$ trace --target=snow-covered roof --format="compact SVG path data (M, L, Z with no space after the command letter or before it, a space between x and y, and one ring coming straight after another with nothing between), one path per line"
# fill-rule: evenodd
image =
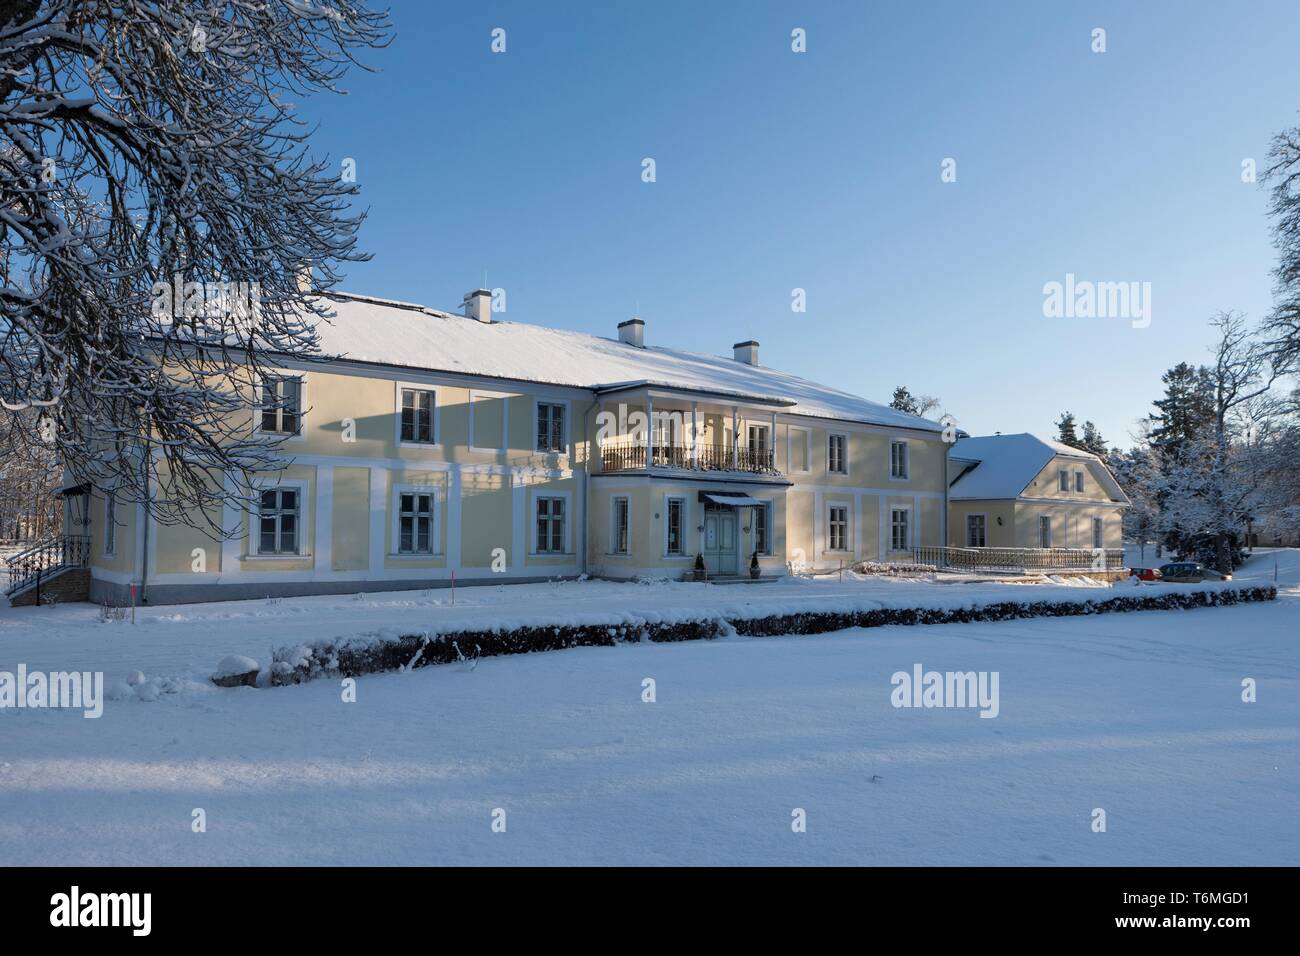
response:
M1115 500L1127 501L1103 462L1095 455L1072 446L1026 433L962 438L951 447L949 455L952 459L975 464L952 483L949 495L951 500L971 499L976 500L1007 499L1019 497L1034 478L1057 456L1096 463L1107 493Z
M324 356L419 369L599 390L644 385L714 394L779 405L796 414L935 432L943 431L943 425L768 367L747 365L732 358L652 346L640 348L610 338L517 322L494 321L489 324L462 315L389 300L331 292L333 318L317 327Z

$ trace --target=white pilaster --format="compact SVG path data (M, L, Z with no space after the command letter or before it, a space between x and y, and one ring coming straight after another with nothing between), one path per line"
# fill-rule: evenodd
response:
M368 565L370 577L374 579L382 576L385 562L385 524L387 517L387 508L388 474L386 469L372 466L369 470L369 494L370 516Z
M314 549L314 566L317 571L327 573L332 571L332 530L334 465L316 465L314 513L315 536Z

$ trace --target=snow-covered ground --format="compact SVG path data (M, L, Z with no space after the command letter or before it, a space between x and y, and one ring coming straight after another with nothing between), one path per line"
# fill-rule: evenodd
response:
M149 608L131 623L100 623L92 605L0 610L0 668L105 670L111 682L137 669L181 688L155 702L111 701L98 721L71 711L0 710L0 860L12 864L459 863L1297 864L1300 860L1300 627L1300 551L1258 552L1236 578L1271 582L1276 557L1282 594L1277 602L1216 609L850 631L829 635L586 648L360 678L354 704L329 680L289 688L216 690L204 681L228 653L266 660L271 645L388 628L413 629L513 615L610 613L640 604L670 609L688 602L726 608L758 601L782 608L862 598L947 604L1012 593L1017 598L1072 591L1052 586L946 585L901 581L795 582L751 588L587 583L462 590L453 610L446 592ZM999 672L1000 716L986 720L970 709L894 709L890 676L920 663L926 670ZM1107 833L1091 832L1093 808L1107 811ZM1258 702L1242 703L1241 681L1258 682ZM807 811L807 833L791 832L793 809ZM657 702L642 703L643 679L656 681ZM195 808L206 812L207 833L190 830ZM491 830L496 808L506 811L506 833Z

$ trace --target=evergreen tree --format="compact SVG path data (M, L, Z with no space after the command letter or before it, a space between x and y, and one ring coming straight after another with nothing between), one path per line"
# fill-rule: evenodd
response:
M1077 434L1076 429L1075 418L1071 412L1067 411L1056 422L1058 429L1057 441L1072 447L1083 449L1084 447Z
M1185 453L1214 423L1213 386L1209 377L1209 370L1182 362L1161 376L1166 391L1163 397L1152 402L1159 411L1149 416L1151 446L1156 452L1163 471L1183 459Z
M1105 440L1093 422L1085 421L1079 447L1090 452L1105 461L1108 457L1109 451Z
M895 388L892 399L890 403L890 407L896 410L909 414L918 414L917 405L906 386L900 385Z
M927 395L921 395L913 396L906 386L899 385L894 391L893 398L890 403L890 407L908 414L925 417L939 408L941 404L941 399Z

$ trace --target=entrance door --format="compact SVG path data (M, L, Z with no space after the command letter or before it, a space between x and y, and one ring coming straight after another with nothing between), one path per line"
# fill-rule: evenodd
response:
M738 544L737 539L737 516L735 511L710 510L705 513L705 528L704 559L707 571L711 574L733 575L737 573Z

